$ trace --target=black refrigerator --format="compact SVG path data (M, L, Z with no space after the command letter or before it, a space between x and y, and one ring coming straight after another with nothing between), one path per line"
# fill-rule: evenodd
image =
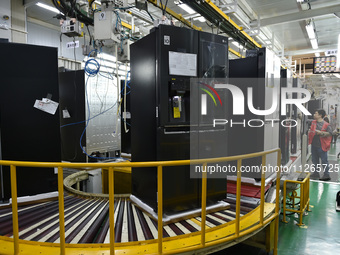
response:
M228 38L180 27L160 25L147 36L131 45L131 146L132 162L180 160L190 159L193 155L190 144L191 134L198 139L198 133L192 134L193 126L198 126L198 116L190 116L190 78L207 77L224 78L228 76ZM200 208L201 202L201 179L191 178L189 166L181 166L179 167L164 167L163 174L163 211L167 216ZM139 201L150 207L153 211L157 213L157 168L132 168L132 194L131 198L134 202ZM212 205L226 197L226 179L208 179L208 192L207 205ZM223 148L218 155L212 153L199 156L199 150L195 147L196 157L205 156L213 157L226 156L226 140L216 142ZM226 128L218 134L226 139Z
M0 62L1 75L0 92L0 159L6 160L25 161L52 162L60 162L61 158L60 143L60 134L59 107L54 109L49 112L43 111L51 101L59 103L58 75L58 59L57 48L45 47L32 45L11 43L0 43L0 47L3 61ZM33 195L57 190L57 176L52 168L29 168L17 167L17 178L18 196L22 196ZM6 201L11 197L10 176L10 168L4 166L0 168L1 174L1 199ZM33 106L42 106L38 109Z

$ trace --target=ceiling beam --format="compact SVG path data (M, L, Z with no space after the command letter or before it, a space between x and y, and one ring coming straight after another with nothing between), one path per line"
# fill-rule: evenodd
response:
M279 16L263 19L260 20L260 23L261 27L274 25L286 23L303 20L320 16L332 14L338 12L340 12L340 4L331 6L315 9L308 10L304 11L301 11L289 14Z

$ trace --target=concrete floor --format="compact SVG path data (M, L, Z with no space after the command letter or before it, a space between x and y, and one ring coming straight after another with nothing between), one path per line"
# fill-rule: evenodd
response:
M311 180L310 185L310 199L311 211L303 217L304 226L300 227L296 225L299 219L298 215L294 214L287 217L289 223L283 223L280 216L279 234L278 255L332 255L340 253L340 212L336 212L335 208L336 196L337 192L340 191L340 176L339 171L334 171L330 173L331 181L327 182L323 182L318 180ZM267 254L264 250L240 244L214 254L220 255L224 254L237 255L262 255ZM328 153L329 164L339 164L337 157L340 152L340 139L336 144L332 144L331 149Z

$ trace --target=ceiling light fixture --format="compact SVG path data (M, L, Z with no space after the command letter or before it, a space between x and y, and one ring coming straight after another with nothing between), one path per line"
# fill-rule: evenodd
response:
M315 39L316 37L315 30L314 32L314 27L311 21L310 23L306 25L306 28L308 36L310 39Z
M60 11L58 9L49 5L38 2L37 4L36 2L36 5L47 10L51 11L55 13L58 13L59 15Z
M182 3L177 6L179 7L186 11L187 13L192 14L196 13L193 9L188 6L188 5Z
M313 49L318 49L318 44L317 39L311 39L310 41Z
M340 67L340 33L338 36L338 40L337 53L337 57L336 68L339 69Z
M317 41L315 32L313 23L311 20L306 26L306 30L311 43L313 49L318 49L318 43Z

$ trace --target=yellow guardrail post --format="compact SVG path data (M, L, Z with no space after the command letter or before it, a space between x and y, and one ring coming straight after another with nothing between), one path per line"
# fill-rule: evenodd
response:
M237 161L237 177L236 196L236 210L235 229L235 236L238 237L239 237L240 225L240 208L241 190L241 170L242 160L240 159L238 160Z
M302 220L303 215L305 211L309 209L309 204L310 200L309 195L309 183L310 173L308 173L304 179L303 181L286 180L284 181L283 194L283 222L287 223L286 218L286 211L297 213L299 213L299 221L298 226L302 226L303 225ZM291 209L287 209L286 206L286 202L287 190L286 192L287 187L287 183L292 183L299 184L300 186L300 194L299 199L300 197L300 206L299 210ZM293 199L295 199L295 196L293 196ZM296 194L296 191L292 191L295 192Z
M297 225L301 226L303 225L302 220L303 213L304 211L305 203L305 199L304 195L305 197L304 191L305 193L304 185L305 187L305 183L301 184L300 185L300 204L299 215L300 213L299 220L299 224Z
M160 164L157 168L158 176L158 198L157 196L158 202L158 253L161 254L163 253L163 218L162 220L163 212L163 177L162 173L163 173L162 167Z
M278 170L276 176L276 203L275 212L277 215L277 217L275 219L275 226L274 246L273 250L274 255L277 255L278 253L277 248L278 250L278 241L279 223L279 215L280 201L279 197L280 193L280 185L281 167L281 151L278 151L277 154L277 164Z
M114 222L114 174L113 167L109 167L108 171L110 172L108 173L109 179L109 215L110 237L110 254L115 254L115 241Z
M203 163L202 180L202 195L201 200L202 205L201 218L201 244L204 248L205 246L205 239L206 215L206 205L207 187L207 163Z
M283 190L283 217L282 221L285 223L288 223L288 221L286 221L286 201L287 191L286 189L287 183L288 182L284 181Z
M59 225L60 245L60 253L61 255L65 255L65 228L64 209L64 201L63 182L63 169L62 167L58 167L58 190L59 210Z
M19 235L18 216L18 212L17 193L17 182L16 171L16 167L15 165L11 165L10 167L11 179L11 187L12 207L12 221L13 229L14 249L14 255L19 254Z
M310 195L310 178L309 177L311 176L307 176L307 185L306 183L307 188L307 192L306 197L308 197L307 211L310 211L309 206L310 198L309 193Z
M261 176L261 194L260 211L260 225L263 225L264 215L264 202L265 184L265 171L264 173L263 168L266 164L266 155L263 155L262 158Z

